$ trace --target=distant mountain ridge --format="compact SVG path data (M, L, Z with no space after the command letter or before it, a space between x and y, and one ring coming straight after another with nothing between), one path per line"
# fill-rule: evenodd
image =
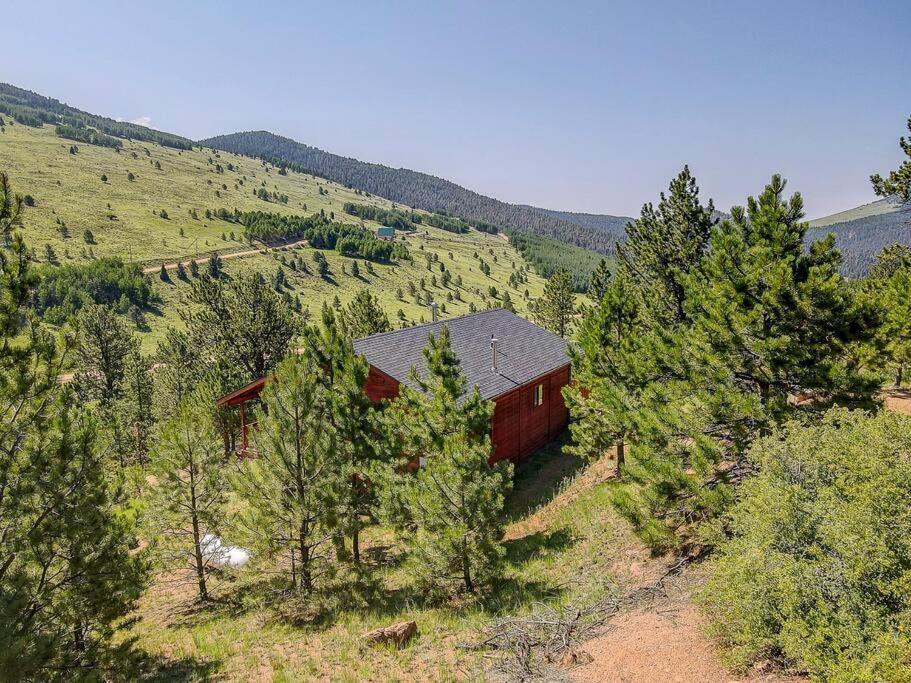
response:
M429 211L445 211L465 218L482 220L493 224L504 230L522 231L549 237L605 254L611 254L616 236L592 226L560 218L548 211L523 205L513 205L478 193L436 176L404 168L394 168L338 155L265 131L249 131L217 136L199 141L201 145L225 151L264 159L276 165L285 165L295 170L312 173L336 182L381 196L399 203Z
M625 228L628 223L634 221L632 217L564 211L553 210L525 205L529 209L575 224L610 235L616 240L621 240L625 238Z
M844 271L851 275L863 275L884 247L897 243L911 245L911 203L903 204L894 199L884 199L811 221L806 237L808 242L823 238L830 233L835 234L836 244L844 258Z
M0 83L0 112L12 116L25 125L55 124L59 126L69 126L75 129L93 128L105 134L121 138L152 142L178 149L191 149L194 143L189 139L136 124L89 113L56 100L10 84Z

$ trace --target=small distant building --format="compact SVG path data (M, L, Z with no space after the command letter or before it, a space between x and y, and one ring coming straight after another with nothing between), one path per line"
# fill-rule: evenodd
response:
M394 240L395 238L396 228L389 226L378 227L376 235L378 239L385 240Z
M429 335L437 336L444 325L448 328L453 352L458 358L468 389L478 387L481 397L494 403L490 434L493 450L490 462L507 459L516 463L558 436L567 425L568 415L561 390L570 380L570 361L565 340L534 324L504 309L494 309L371 336L354 341L354 350L369 362L369 374L363 390L373 402L394 398L402 384L414 386L409 373L413 367L421 377L428 373L422 351L427 344ZM241 453L247 452L248 430L256 426L246 421L250 414L245 403L257 400L266 380L261 378L218 400L220 406L239 405L243 446Z

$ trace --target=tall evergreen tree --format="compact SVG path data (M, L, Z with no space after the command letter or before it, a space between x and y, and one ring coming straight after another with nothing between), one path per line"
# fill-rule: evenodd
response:
M443 589L457 582L469 593L497 577L505 551L499 543L503 533L503 509L505 498L512 488L512 464L505 460L492 467L488 463L492 445L487 437L479 441L471 435L457 433L445 436L441 449L429 452L425 464L411 477L405 496L409 514L415 525L413 533L409 534L411 549L410 565L420 584Z
M65 363L65 354L27 309L28 296L37 281L22 233L13 233L21 200L11 192L6 175L0 172L0 310L0 539L0 671L10 680L88 677L96 674L103 651L108 647L115 623L130 610L144 583L144 558L128 552L134 541L128 517L121 513L119 491L109 484L105 454L96 437L96 423L81 406L70 387L61 386L56 379Z
M380 305L379 300L367 289L360 289L350 303L340 311L339 320L340 328L349 339L356 339L377 333L390 331L392 327L386 314Z
M256 414L258 429L253 437L258 457L244 464L234 483L249 503L249 511L240 519L253 547L266 556L289 558L290 585L308 594L317 586L320 577L328 567L326 547L340 532L340 506L350 482L336 431L325 427L330 418L331 402L319 377L320 371L309 354L290 356L280 363L261 395L261 408Z
M326 308L321 326L310 326L305 333L305 352L311 359L318 372L317 377L327 403L327 414L323 428L332 432L343 474L349 485L340 498L341 529L351 540L352 557L355 563L360 563L360 534L367 524L376 519L378 512L377 488L380 484L382 469L389 459L377 413L364 391L369 369L365 359L355 354L351 339L342 334L330 310Z
M495 575L502 553L499 546L504 498L511 488L511 464L502 462L493 467L488 466L491 449L489 433L492 404L482 399L477 387L468 392L456 355L452 352L448 328L443 326L438 336L430 336L424 355L428 370L426 378L412 373L413 386L402 385L399 395L385 415L396 446L393 450L420 465L418 474L400 473L398 482L387 491L393 516L412 541L413 553L411 566L421 584L445 586L459 580L467 591L471 591Z
M205 364L197 346L193 343L188 332L171 328L167 331L164 339L159 342L156 354L155 386L158 394L158 410L160 415L169 415L182 400L191 393L202 378L205 370Z
M138 342L123 320L111 307L102 305L90 305L82 307L76 319L78 371L75 375L77 389L83 400L97 402L99 416L106 435L110 439L121 466L125 466L129 462L130 448L129 427L124 419L122 402L124 398L124 380L127 369L127 359L133 351L137 353Z
M534 304L534 315L539 324L562 337L566 337L570 331L573 317L576 311L575 295L570 274L565 270L561 269L549 278L545 286L543 295Z
M908 138L900 137L899 144L903 152L909 159L904 161L896 170L890 171L888 178L884 179L878 174L871 175L871 181L875 193L880 196L896 196L903 202L911 202L911 136ZM911 116L910 115L906 126L911 134Z
M685 279L699 262L708 245L712 223L713 205L711 199L706 207L701 204L696 181L687 166L670 182L669 195L661 193L657 208L650 203L643 205L640 218L626 226L626 242L617 248L620 266L641 293L642 303L662 323L681 323L687 320Z
M188 298L191 306L181 312L194 344L208 357L220 359L238 368L245 383L263 376L276 365L287 352L291 341L299 333L299 323L288 308L258 274L239 275L226 282L205 277L193 282Z
M208 387L203 386L180 400L172 415L163 426L155 450L155 468L159 478L155 509L155 521L164 552L181 567L193 566L200 600L205 601L209 599L207 579L207 551L212 552L204 540L207 535L220 533L224 521L229 489L223 459L223 450L214 424L212 412L215 396Z
M611 273L606 260L602 258L597 267L592 273L589 279L588 292L589 297L597 304L605 294L611 278Z
M621 474L625 459L626 440L635 440L637 418L641 407L638 395L647 389L651 376L641 364L649 355L642 353L642 324L639 318L638 298L626 276L619 273L608 281L594 309L588 312L582 322L577 337L578 345L570 348L575 382L564 389L567 406L573 417L570 428L574 438L570 451L587 459L597 459L614 447L616 453L617 475Z
M887 364L894 368L894 386L899 387L903 384L906 370L911 360L911 263L894 269L888 277L871 277L874 294L880 303L883 318L881 327L878 331L879 341L884 353Z
M125 360L125 369L121 399L118 411L124 423L125 447L131 461L145 466L150 448L151 432L154 425L153 400L154 384L152 374L152 365L149 359L142 354L138 345L134 345Z

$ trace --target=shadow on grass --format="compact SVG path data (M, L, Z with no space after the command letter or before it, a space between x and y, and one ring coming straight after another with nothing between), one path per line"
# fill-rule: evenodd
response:
M112 658L108 663L108 670L103 680L118 681L144 681L157 682L210 680L216 676L222 667L222 661L215 659L203 660L192 657L185 657L174 659L152 654L135 648L135 641L131 639L120 646L112 653Z
M538 532L504 542L507 558L512 564L519 564L524 563L542 554L566 549L574 542L570 533L565 529L558 529L547 533Z
M548 444L532 454L516 466L515 470L513 490L506 502L506 515L508 521L515 521L556 497L566 482L582 469L584 464L581 458L563 453L563 448L569 441L569 434L565 433L560 438Z
M134 673L139 675L131 674L130 680L135 680L155 682L192 681L210 680L217 674L222 664L218 661L202 661L192 658L185 658L178 660L168 660L160 658L156 658Z

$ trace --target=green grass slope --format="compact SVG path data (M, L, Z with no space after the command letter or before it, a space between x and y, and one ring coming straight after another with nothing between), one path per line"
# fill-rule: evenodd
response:
M275 168L256 159L208 149L180 150L151 143L125 140L121 150L79 143L77 154L69 151L74 142L57 137L53 126L33 127L8 122L0 136L0 168L6 171L16 192L33 197L34 205L25 208L22 231L42 261L46 244L52 245L59 263L84 263L101 256L119 256L142 264L154 271L161 263L206 256L214 251L226 254L251 251L251 246L240 240L241 225L204 217L205 209L259 210L290 214L311 214L322 210L352 224L358 220L342 212L345 201L394 208L393 202L374 196L369 197L324 179L290 171L284 176ZM326 251L332 274L331 281L286 269L292 297L297 296L312 313L318 313L323 301L345 303L361 288L369 288L377 295L395 326L401 309L407 322L418 322L430 312L414 302L408 283L421 287L446 307L445 317L466 313L472 303L479 309L499 305L506 290L519 312L527 312L529 300L543 292L543 279L532 271L528 281L510 289L509 275L526 263L505 237L476 232L457 234L424 225L416 234L405 237L414 262L373 265L375 274L370 274L361 260L359 277L351 276L352 259ZM190 286L175 277L167 284L151 273L154 289L164 303L147 317L149 329L144 335L144 346L150 350L168 327L179 323L177 309ZM273 276L283 255L287 261L293 253L279 250L259 253L265 246L256 244L251 255L223 260L228 276L251 268ZM451 273L454 282L444 290L438 263L428 268L424 254L435 254ZM265 183L265 190L288 195L288 204L262 201L253 195ZM313 249L302 247L293 250L313 269ZM82 237L86 229L93 233L95 244L87 244ZM490 275L480 273L481 257L490 267ZM233 229L237 240L228 238Z
M449 601L434 601L412 594L408 577L399 562L405 549L389 530L377 526L369 530L364 556L372 577L353 582L349 576L339 576L337 592L329 588L305 614L275 599L272 584L257 581L243 570L212 587L217 600L215 608L200 611L193 603L193 584L182 574L158 575L153 589L146 592L136 618L123 637L135 637L137 647L149 654L150 665L142 680L165 680L178 674L185 679L302 681L307 680L364 681L485 680L484 670L492 653L462 648L457 645L478 642L493 618L510 615L526 615L540 610L542 601L554 606L586 606L607 595L621 593L660 576L667 561L653 557L609 504L612 464L606 460L583 470L578 459L560 454L559 444L550 445L517 468L515 490L507 502L506 565L503 580L480 596L458 596ZM370 629L413 618L420 634L403 649L368 647L360 636Z

